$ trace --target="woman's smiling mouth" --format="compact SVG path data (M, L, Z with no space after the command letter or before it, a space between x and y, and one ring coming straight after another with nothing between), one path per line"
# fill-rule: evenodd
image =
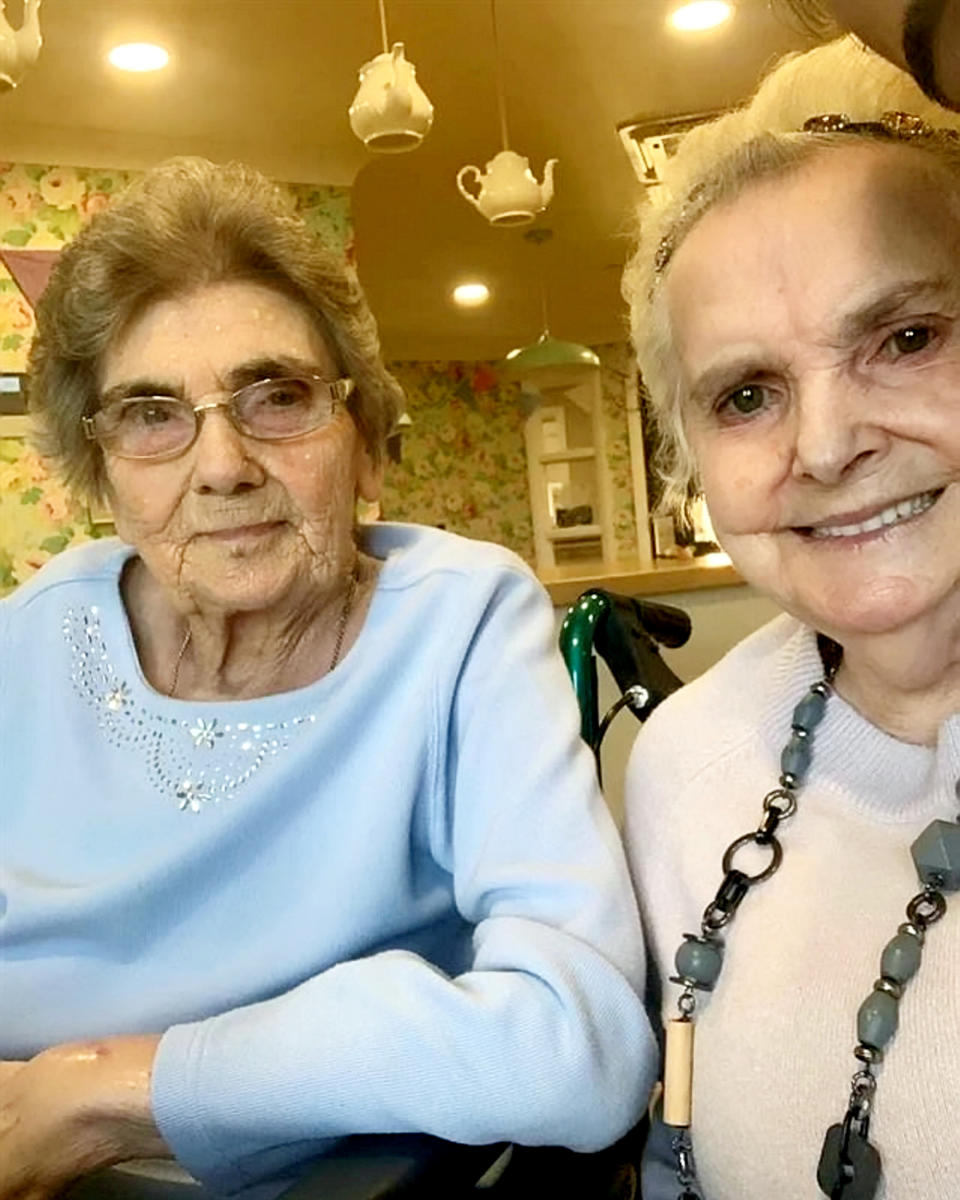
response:
M875 534L918 517L933 507L945 489L940 488L898 501L860 520L839 522L832 524L825 523L816 525L796 528L796 532L808 538L820 540L847 538L861 538L867 535Z

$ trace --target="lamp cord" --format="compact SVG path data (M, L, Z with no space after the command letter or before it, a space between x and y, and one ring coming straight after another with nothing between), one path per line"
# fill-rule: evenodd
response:
M496 13L496 0L490 0L491 20L493 37L498 104L503 150L509 150L509 141L502 67Z
M387 55L390 51L385 11L385 0L378 0L379 13L383 47L383 52Z

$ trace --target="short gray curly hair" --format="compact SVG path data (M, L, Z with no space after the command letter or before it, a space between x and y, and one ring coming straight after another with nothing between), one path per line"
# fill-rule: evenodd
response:
M71 490L87 498L103 498L105 477L102 451L85 437L80 421L99 407L98 374L104 353L117 336L152 303L230 279L258 282L290 295L308 311L338 362L338 368L356 382L349 408L366 446L378 461L401 407L402 390L382 362L376 325L356 276L338 254L324 245L295 213L292 198L252 168L238 163L218 165L201 158L181 157L159 165L133 184L118 201L96 216L64 250L37 307L37 330L29 355L27 393L39 450L53 459Z
M688 132L667 167L664 186L652 189L639 208L636 247L624 274L623 293L630 307L631 333L654 424L654 462L663 484L661 509L683 513L691 492L698 490L697 467L686 435L682 397L675 362L673 337L661 282L669 270L669 258L699 219L714 206L737 197L750 183L792 171L817 154L847 147L861 136L853 133L798 133L809 116L841 112L854 121L876 121L884 112L903 111L917 115L934 127L960 129L960 118L928 100L909 76L847 37L805 53L789 55L779 61L748 104ZM946 143L919 138L903 144L934 155L960 177L960 150Z

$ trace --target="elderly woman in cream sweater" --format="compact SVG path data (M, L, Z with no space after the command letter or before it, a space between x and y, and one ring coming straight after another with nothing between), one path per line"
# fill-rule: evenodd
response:
M646 1195L727 1200L808 1197L956 1200L960 1112L960 561L960 147L948 120L902 73L851 44L835 44L785 62L764 84L752 104L690 134L668 171L666 202L641 214L641 242L627 279L640 365L661 424L668 493L678 504L702 489L720 541L745 579L786 611L657 711L638 739L627 780L629 847L668 1025L665 1116L651 1150ZM672 1149L670 1171L655 1177L657 1153Z

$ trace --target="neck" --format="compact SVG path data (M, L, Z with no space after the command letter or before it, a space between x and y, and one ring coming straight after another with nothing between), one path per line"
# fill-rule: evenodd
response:
M143 671L156 690L171 695L174 679L176 699L225 700L249 699L305 687L328 673L334 660L344 656L360 630L373 589L378 564L365 556L358 557L356 585L350 575L336 580L330 588L290 605L263 611L226 612L174 607L140 561L135 559L124 586L124 597Z
M910 627L886 634L873 634L856 638L842 637L843 660L835 680L837 691L875 725L902 741L923 745L935 745L940 727L947 718L960 711L960 622L945 622L945 628Z

